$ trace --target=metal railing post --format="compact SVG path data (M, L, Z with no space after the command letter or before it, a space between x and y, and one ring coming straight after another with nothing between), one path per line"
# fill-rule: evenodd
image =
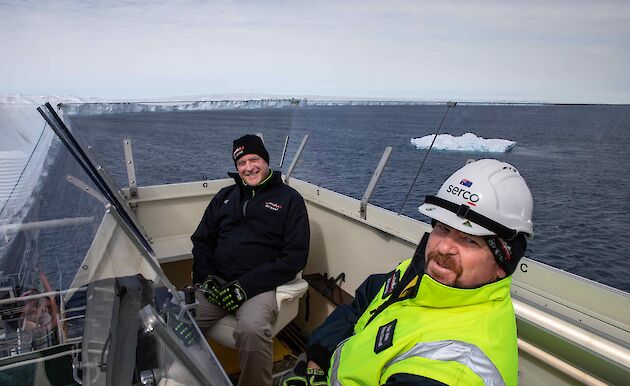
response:
M281 156L281 158L279 163L279 167L280 169L283 165L287 149L289 138L289 136L286 136L283 149Z
M89 194L98 200L105 205L109 202L107 199L96 190L91 188L86 183L72 175L68 175L66 178L67 181L72 184L78 188L82 191Z
M129 191L130 198L137 198L138 191L137 187L137 183L132 149L131 140L126 138L123 142L125 161L126 168L128 177Z
M382 174L382 171L386 165L392 150L392 146L388 146L385 150L378 165L375 170L373 175L364 194L360 203L360 215L362 219L366 219L367 204L379 179Z
M288 184L289 179L295 167L304 147L309 137L308 134L304 136L302 141L299 147L285 176L284 183Z

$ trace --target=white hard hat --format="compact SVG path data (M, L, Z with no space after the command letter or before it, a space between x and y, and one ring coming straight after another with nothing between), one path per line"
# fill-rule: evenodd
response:
M419 207L420 213L458 230L472 235L483 236L495 235L505 240L514 239L520 232L531 238L533 234L533 225L532 221L533 201L531 193L525 181L516 168L507 163L492 159L482 159L468 164L455 172L446 180L439 190L436 196L427 196L424 203Z

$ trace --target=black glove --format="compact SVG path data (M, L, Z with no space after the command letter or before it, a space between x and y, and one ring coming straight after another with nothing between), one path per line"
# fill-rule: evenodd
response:
M240 285L238 281L233 281L223 286L219 293L219 306L230 312L234 312L247 300L247 296L244 290Z
M207 300L211 303L216 305L221 306L220 297L220 293L225 283L225 281L217 276L209 275L201 285L200 289L204 294Z

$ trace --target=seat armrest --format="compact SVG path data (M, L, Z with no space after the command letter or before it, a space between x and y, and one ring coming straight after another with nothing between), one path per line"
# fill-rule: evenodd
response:
M276 288L276 295L279 300L290 300L297 297L298 298L302 297L306 292L308 288L308 282L300 278L297 278Z

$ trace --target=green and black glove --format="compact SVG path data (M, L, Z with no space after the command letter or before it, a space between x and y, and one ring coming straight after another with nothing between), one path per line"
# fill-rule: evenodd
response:
M296 369L283 377L280 381L279 386L323 386L327 385L327 377L323 370L319 369L309 368L303 372L298 370L298 372L302 372L302 374L296 374Z
M240 285L238 281L233 281L223 286L218 295L219 299L218 305L230 312L234 312L247 300L247 296L244 290Z
M204 294L207 300L211 303L222 307L220 300L220 294L224 284L225 284L225 281L217 276L209 275L201 285L200 289Z
M173 330L175 334L184 344L187 347L193 344L196 340L197 335L192 324L184 322L179 321L173 326Z

